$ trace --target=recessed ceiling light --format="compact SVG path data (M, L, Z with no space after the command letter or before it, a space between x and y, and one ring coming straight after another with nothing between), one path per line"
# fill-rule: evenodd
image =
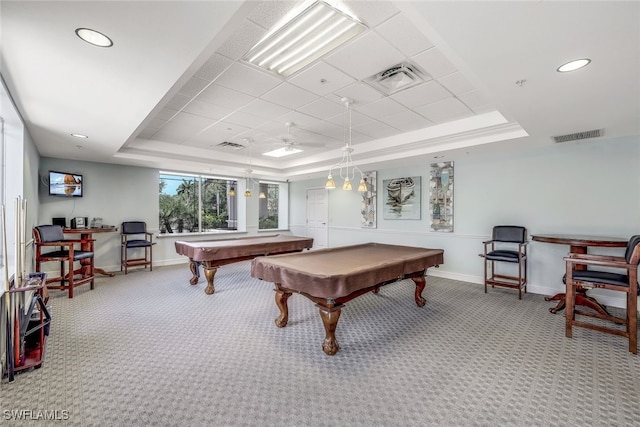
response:
M297 153L304 151L299 149L286 146L288 147L283 147L278 149L263 153L263 155L267 156L276 157L281 157Z
M587 58L583 58L583 59L574 60L566 63L558 67L557 71L560 72L568 72L576 70L584 67L589 64L591 60Z
M85 28L77 28L75 31L78 37L79 37L86 42L96 46L103 47L110 47L114 44L111 39L105 35L97 31L91 29Z
M445 156L443 155L436 155L435 154L434 159L442 158Z
M75 133L71 133L71 136L78 138L85 138L85 139L89 137L86 135Z

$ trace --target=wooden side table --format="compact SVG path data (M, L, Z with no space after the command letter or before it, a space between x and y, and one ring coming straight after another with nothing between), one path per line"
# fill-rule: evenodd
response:
M587 254L589 247L626 247L628 243L628 239L612 237L559 234L537 234L532 236L532 240L545 243L560 244L569 245L569 253ZM605 307L594 298L586 295L586 289L578 289L576 296L576 305L582 305L590 308L602 314L609 315ZM550 312L555 314L565 308L566 296L564 292L556 294L552 297L545 297L545 301L559 301L555 307L549 309ZM576 265L576 270L582 270L586 269L586 265Z

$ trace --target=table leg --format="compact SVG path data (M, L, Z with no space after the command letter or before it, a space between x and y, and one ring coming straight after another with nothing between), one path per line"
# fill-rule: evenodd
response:
M549 308L549 311L554 314L555 314L559 311L563 310L565 307L566 296L565 293L559 293L551 297L544 297L545 301L558 301L557 305L555 307Z
M215 290L214 285L214 277L217 271L217 268L213 267L204 267L204 271L205 277L207 281L207 286L205 289L205 294L209 295L214 294Z
M104 269L100 268L95 268L94 266L94 274L100 274L109 277L114 277L115 275L114 273L106 272Z
M276 284L276 289L275 300L276 304L280 311L280 315L278 317L275 321L275 323L278 328L282 328L286 326L288 322L288 306L287 302L292 293L283 291L279 289Z
M426 299L422 297L422 293L425 287L426 283L426 279L422 276L420 277L412 277L412 279L416 285L415 296L415 300L417 305L420 307L424 306L426 303Z
M328 355L334 355L339 351L339 346L335 337L335 332L341 312L341 307L335 307L329 308L321 306L320 305L319 310L324 326L326 334L322 347L323 351Z
M199 263L196 261L190 260L190 265L189 265L191 273L193 274L193 276L190 280L190 284L195 286L198 282L200 277L199 267Z

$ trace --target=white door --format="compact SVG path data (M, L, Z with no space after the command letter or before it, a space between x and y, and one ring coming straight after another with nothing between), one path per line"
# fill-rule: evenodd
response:
M314 239L313 249L327 248L328 243L328 190L324 189L307 189L307 236Z

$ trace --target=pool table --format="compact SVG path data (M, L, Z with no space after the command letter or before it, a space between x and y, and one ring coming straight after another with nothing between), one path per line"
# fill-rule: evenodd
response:
M292 254L254 258L251 267L251 275L256 278L275 283L275 302L281 313L275 321L276 327L286 327L288 320L288 311L287 300L294 293L302 294L317 304L326 333L322 348L327 355L335 355L340 348L334 335L343 304L370 291L377 293L382 286L401 280L410 278L416 283L415 302L420 308L427 302L421 295L426 283L425 274L427 269L443 263L444 251L440 249L434 249L373 243L363 244L325 249L297 254Z
M214 278L218 267L228 264L251 259L260 256L298 252L313 247L313 238L278 234L276 235L202 241L175 241L176 253L189 257L190 267L193 276L190 280L191 285L197 284L200 276L199 267L202 264L207 284L204 292L209 295L215 293Z

